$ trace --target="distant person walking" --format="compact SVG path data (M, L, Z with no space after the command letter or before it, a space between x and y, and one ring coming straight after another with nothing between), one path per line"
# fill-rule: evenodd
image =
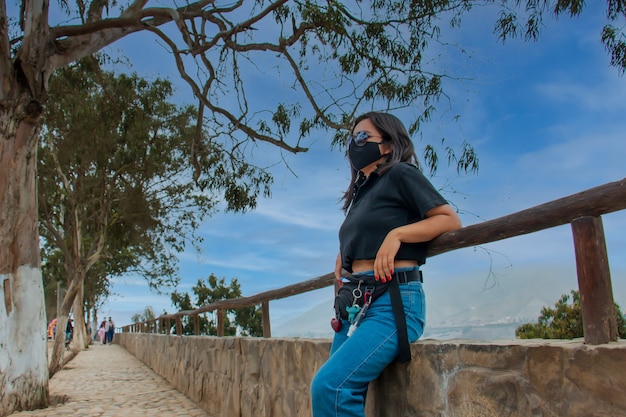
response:
M115 331L115 325L111 317L109 317L107 325L107 341L110 345L112 343Z
M97 333L101 344L102 345L106 343L107 333L107 324L106 320L103 320L99 328Z
M73 333L74 329L73 324L73 320L72 318L68 318L66 326L65 341L65 346L68 347L73 338Z

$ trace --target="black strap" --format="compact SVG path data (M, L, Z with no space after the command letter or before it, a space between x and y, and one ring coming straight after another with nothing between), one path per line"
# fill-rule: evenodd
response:
M389 291L392 308L398 332L398 340L399 346L398 363L404 363L411 360L411 353L408 338L408 334L405 314L403 306L399 287L399 283L397 279L392 279L391 284L388 289Z
M393 279L395 280L397 279L399 284L402 284L414 281L417 281L423 283L423 275L421 270L410 270L408 271L403 271L394 273Z

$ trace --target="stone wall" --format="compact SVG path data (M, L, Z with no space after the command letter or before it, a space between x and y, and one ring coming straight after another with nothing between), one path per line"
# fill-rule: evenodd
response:
M597 346L588 346L579 341L436 341L426 340L412 344L413 361L406 365L392 365L369 387L367 416L476 417L563 417L626 417L626 341ZM311 416L309 385L315 372L326 359L330 346L330 340L315 339L184 337L130 333L115 335L118 342L182 392L216 416L235 417L282 417Z

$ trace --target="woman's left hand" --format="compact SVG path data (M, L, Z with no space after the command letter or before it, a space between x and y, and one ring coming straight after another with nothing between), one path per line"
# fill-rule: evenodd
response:
M389 232L378 250L374 264L374 273L377 280L380 279L383 283L391 280L394 270L394 261L402 242L409 243L428 242L441 234L461 227L461 222L457 214L449 205L445 204L434 208L427 212L424 220L398 227Z
M384 283L391 280L394 270L394 263L395 257L401 245L401 241L393 229L387 235L380 247L377 253L374 264L374 272L376 280L380 280Z

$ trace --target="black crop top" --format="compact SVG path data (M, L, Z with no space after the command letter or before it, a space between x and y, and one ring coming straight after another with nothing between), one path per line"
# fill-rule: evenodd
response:
M379 248L389 231L397 227L423 220L430 209L447 204L445 200L416 166L406 163L397 163L382 175L373 172L363 184L357 187L351 206L339 231L340 249L343 268L351 273L353 260L364 260L375 259ZM425 263L427 243L402 243L395 259L417 260L420 265Z

